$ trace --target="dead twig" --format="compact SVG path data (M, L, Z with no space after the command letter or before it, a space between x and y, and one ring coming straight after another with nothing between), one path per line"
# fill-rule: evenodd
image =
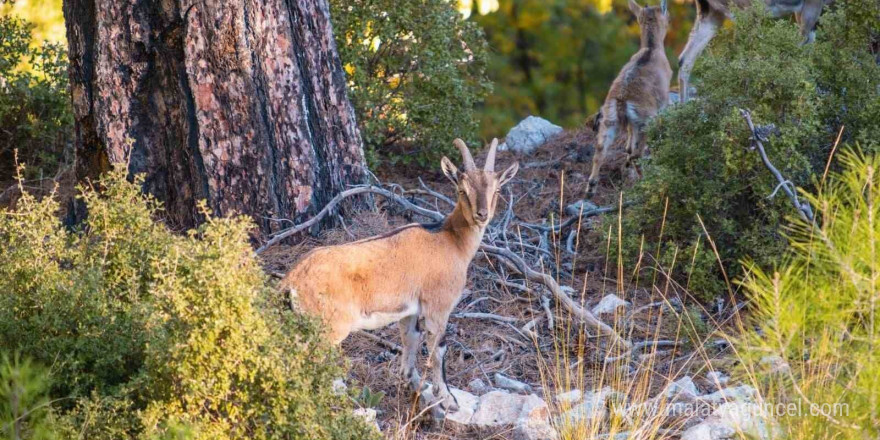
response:
M762 141L762 137L758 132L751 118L750 110L746 109L740 109L740 113L744 118L752 134L752 140L754 145L758 150L765 166L774 176L779 183L776 188L770 196L771 199L781 187L785 193L786 193L802 219L810 222L814 222L814 215L811 207L809 203L800 201L797 195L797 189L793 183L783 177L781 173L770 161L768 157Z
M407 209L436 221L442 221L446 216L436 211L430 210L417 205L383 188L372 185L367 185L363 186L357 186L340 193L329 202L324 207L319 213L310 219L298 225L281 231L271 236L269 240L254 252L258 255L270 247L278 243L286 238L306 230L323 219L327 215L344 199L353 196L366 193L379 194L398 203Z
M469 312L471 313L466 312L462 313L453 314L452 317L459 318L482 319L493 320L505 323L514 323L518 321L516 318L503 316L495 314L489 313Z
M523 276L532 281L539 282L546 286L560 303L574 316L587 325L596 329L599 333L611 337L613 341L627 348L631 347L631 343L620 336L609 326L600 320L589 311L583 308L562 290L558 283L549 275L536 271L530 267L518 256L508 249L498 247L486 244L481 244L480 249L484 252L502 258L510 262Z
M397 354L401 354L402 350L400 346L392 342L386 340L378 336L368 332L364 331L357 332L362 335L384 347L389 349L392 353Z

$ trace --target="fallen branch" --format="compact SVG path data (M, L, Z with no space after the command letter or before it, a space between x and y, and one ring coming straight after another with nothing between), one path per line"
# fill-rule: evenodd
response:
M392 353L396 354L400 354L402 352L402 348L398 345L392 342L386 340L378 336L368 332L364 331L359 331L358 333L377 343L382 346L389 349Z
M785 193L786 193L802 219L810 222L814 222L814 215L811 206L806 202L801 202L797 195L797 188L788 180L784 178L779 170L770 162L762 142L762 137L758 132L751 118L750 110L746 109L739 109L752 133L753 144L757 147L764 165L774 176L779 183L776 188L770 196L771 199L781 187Z
M517 322L517 319L512 317L508 317L490 313L468 312L460 313L451 315L456 318L486 319L491 320L507 323L513 323Z
M628 341L622 338L610 327L599 319L589 311L583 308L562 290L558 283L549 275L536 271L528 266L521 258L509 250L486 244L481 244L480 249L486 253L503 258L512 264L523 276L532 281L539 282L546 286L558 301L574 316L587 325L596 328L600 334L606 335L612 338L614 342L620 343L624 347L629 348L633 345Z
M344 199L353 196L366 193L379 194L398 203L407 209L436 221L441 221L446 217L441 213L423 208L387 190L371 185L365 186L357 186L340 193L329 202L325 206L319 213L310 219L298 225L281 231L271 236L269 240L254 252L258 255L270 247L291 236L306 230L323 219L327 215Z

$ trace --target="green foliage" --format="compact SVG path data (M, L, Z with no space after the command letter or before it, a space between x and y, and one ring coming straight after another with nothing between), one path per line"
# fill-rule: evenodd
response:
M11 357L5 353L0 359L0 436L5 439L16 440L47 440L56 438L52 423L48 393L48 383L47 376L43 369L28 360L22 360L18 355Z
M598 110L604 100L610 85L622 67L639 48L639 28L624 0L500 0L498 10L484 16L471 16L484 28L492 50L489 59L489 74L496 88L481 111L483 137L502 136L515 124L530 114L543 117L563 126L574 127L582 125L586 117ZM672 65L685 41L693 19L694 7L688 3L670 2L670 17L672 21L667 39L667 54Z
M877 438L880 433L880 352L877 348L880 333L880 301L876 295L880 286L880 263L877 246L880 241L880 206L877 202L877 193L880 189L880 157L843 153L840 162L846 166L841 174L832 176L818 196L806 196L817 209L818 228L802 221L795 221L789 229L793 251L782 263L767 271L752 263L744 285L754 308L750 321L763 330L761 334L746 331L736 343L747 374L756 378L765 399L774 404L794 404L802 407L802 414L786 414L777 418L786 439ZM775 358L785 362L789 368L770 368L766 360Z
M485 74L486 45L482 31L475 23L464 21L451 2L431 0L331 0L330 4L338 50L349 80L349 94L354 106L369 160L373 164L387 159L392 164L416 161L423 165L433 162L443 154L453 151L450 139L457 137L476 143L478 123L474 110L491 88Z
M657 259L700 299L707 300L727 290L719 259L729 280L742 275L741 259L748 255L761 266L778 260L788 245L779 227L795 210L783 195L768 197L778 184L762 163L758 152L750 147L750 132L738 108L751 108L755 124L775 124L765 145L770 160L792 183L808 189L814 182L813 176L822 174L840 126L847 126L841 146L857 141L877 140L880 135L880 71L868 49L867 39L849 41L825 30L844 22L853 25L848 2L825 15L816 44L801 45L801 37L793 22L770 18L761 6L737 13L735 24L722 31L698 63L694 75L699 97L686 104L673 107L654 120L648 134L653 156L644 164L644 176L630 196L639 202L624 214L624 253L635 260L644 234L646 250L659 250Z
M31 47L31 24L11 16L2 16L0 20L0 128L0 181L10 178L14 170L14 150L18 149L18 160L29 165L30 172L28 178L53 175L64 158L65 150L72 136L73 119L68 90L67 61L66 51L61 44L45 42L41 47ZM28 65L28 70L22 67Z
M80 197L88 209L88 219L79 231L69 231L57 220L57 204L50 196L39 201L25 192L14 211L0 211L0 316L0 349L17 351L51 367L53 398L68 398L57 406L61 426L90 439L142 438L204 438L219 439L258 438L344 439L372 437L369 428L349 414L345 398L331 392L332 379L342 376L339 359L308 320L287 310L253 257L247 234L253 225L246 218L209 218L203 226L183 236L174 234L153 219L160 206L139 191L142 179L126 182L124 167L119 167L99 182L101 194L90 188L82 189Z
M382 391L376 392L372 391L369 387L364 387L359 395L356 400L359 405L364 408L374 408L378 406L384 398L386 394Z

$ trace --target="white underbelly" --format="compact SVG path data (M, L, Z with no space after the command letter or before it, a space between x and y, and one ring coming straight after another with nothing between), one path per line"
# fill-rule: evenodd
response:
M402 307L400 311L390 312L374 312L366 314L362 314L354 326L358 330L371 330L378 329L399 321L403 318L417 314L418 310L418 303L414 301Z

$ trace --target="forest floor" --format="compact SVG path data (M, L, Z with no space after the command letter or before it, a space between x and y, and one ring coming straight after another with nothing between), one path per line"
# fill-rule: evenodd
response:
M467 287L448 324L447 376L450 386L474 392L470 382L478 378L491 387L496 372L530 385L534 392L552 404L555 394L573 389L590 390L611 386L636 401L646 399L680 377L691 376L699 388L713 391L715 387L704 375L712 370L730 371L732 359L720 334L736 331L730 316L716 315L700 307L684 288L666 280L659 269L646 262L642 266L655 270L628 271L605 259L610 244L604 231L617 227L617 213L583 219L576 237L574 253L566 252L565 237L551 237L547 253L538 260L536 269L554 275L560 285L571 286L570 295L589 310L607 294L615 294L631 303L624 312L600 317L633 342L659 340L674 343L647 351L632 362L603 362L608 352L602 339L587 335L584 328L554 301L541 303L547 292L543 285L528 282L508 269L495 258L478 252L470 269ZM516 158L511 152L498 152L499 170L514 160L520 160L520 171L503 196L514 195L513 213L518 220L539 224L566 217L565 206L584 198L591 162L592 131L587 128L558 135L530 156ZM341 346L350 363L347 383L385 394L377 406L379 424L387 438L441 439L452 438L507 438L505 429L464 431L445 423L431 423L429 416L420 417L406 384L398 375L399 357L373 339L357 332L345 340ZM342 227L330 229L292 245L278 245L261 254L267 271L284 274L304 254L315 247L337 244L376 235L401 224L426 220L394 209L389 203L385 208L361 212ZM379 174L380 180L411 189L420 187L419 177L427 187L451 197L453 188L439 169L418 173L407 167L396 167L402 172ZM618 206L620 176L603 176L602 185L591 201L599 206ZM394 325L371 332L385 341L400 344L399 329ZM488 313L511 319L507 322L454 316L464 312ZM499 202L497 220L507 207L505 202ZM423 349L419 361L423 372L427 352ZM438 203L434 210L446 213L449 207Z

